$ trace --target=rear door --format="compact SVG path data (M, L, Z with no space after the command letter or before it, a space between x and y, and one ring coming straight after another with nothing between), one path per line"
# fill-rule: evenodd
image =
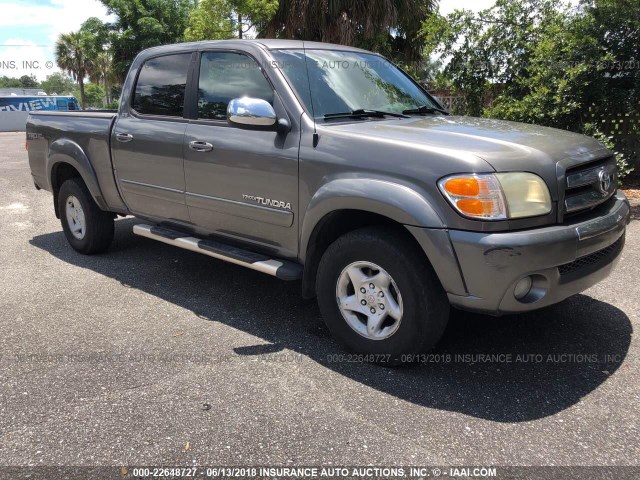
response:
M126 204L132 213L161 220L189 222L189 214L185 202L184 156L183 151L184 136L187 125L184 115L186 87L193 53L175 53L147 59L140 69L130 104L127 109L122 109L112 132L112 156L118 182Z
M296 257L298 244L298 168L299 128L295 125L289 133L240 129L230 126L225 119L228 105L233 98L249 97L263 99L272 104L279 118L287 117L284 107L267 76L256 60L245 52L214 50L203 52L195 70L199 76L193 81L198 85L197 116L188 126L185 137L185 161L186 201L192 222L212 233L232 238L262 249L287 257ZM193 149L194 141L196 146L207 145L207 152L201 148Z

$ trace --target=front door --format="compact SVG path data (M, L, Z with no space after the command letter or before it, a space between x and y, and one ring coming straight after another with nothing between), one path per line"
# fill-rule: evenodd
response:
M212 233L232 238L286 257L296 257L298 245L298 163L299 131L295 128L287 134L273 131L245 130L229 126L226 120L227 105L234 98L247 97L263 99L274 105L279 117L286 114L273 89L257 62L250 56L236 52L211 51L202 53L199 70L198 119L190 122L185 135L185 163L186 201L192 222Z
M184 194L185 190L183 145L187 121L183 118L187 77L192 53L158 56L147 60L141 68L129 112L123 109L115 124L111 140L113 161L120 189L127 205L132 213L161 220L188 222L189 217Z

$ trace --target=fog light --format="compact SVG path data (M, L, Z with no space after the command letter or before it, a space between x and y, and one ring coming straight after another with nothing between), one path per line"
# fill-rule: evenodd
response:
M529 275L520 280L516 285L514 291L514 295L516 299L520 300L526 297L530 293L533 283L532 279Z

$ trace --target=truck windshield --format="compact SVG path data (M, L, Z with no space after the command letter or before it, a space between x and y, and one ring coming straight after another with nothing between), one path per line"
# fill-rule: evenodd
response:
M360 115L360 112L386 112L402 116L403 112L421 114L440 112L439 106L405 74L391 63L378 55L348 51L320 50L306 50L307 61L305 66L305 52L301 50L277 50L272 52L278 66L288 78L290 83L309 112L313 112L316 119L355 118L373 118L380 115ZM358 115L349 115L355 111Z

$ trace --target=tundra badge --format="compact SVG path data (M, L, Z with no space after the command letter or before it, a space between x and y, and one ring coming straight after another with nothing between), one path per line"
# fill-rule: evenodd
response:
M243 194L243 199L255 202L261 205L278 208L286 209L291 210L291 204L283 201L274 200L262 197L255 196L251 195Z

